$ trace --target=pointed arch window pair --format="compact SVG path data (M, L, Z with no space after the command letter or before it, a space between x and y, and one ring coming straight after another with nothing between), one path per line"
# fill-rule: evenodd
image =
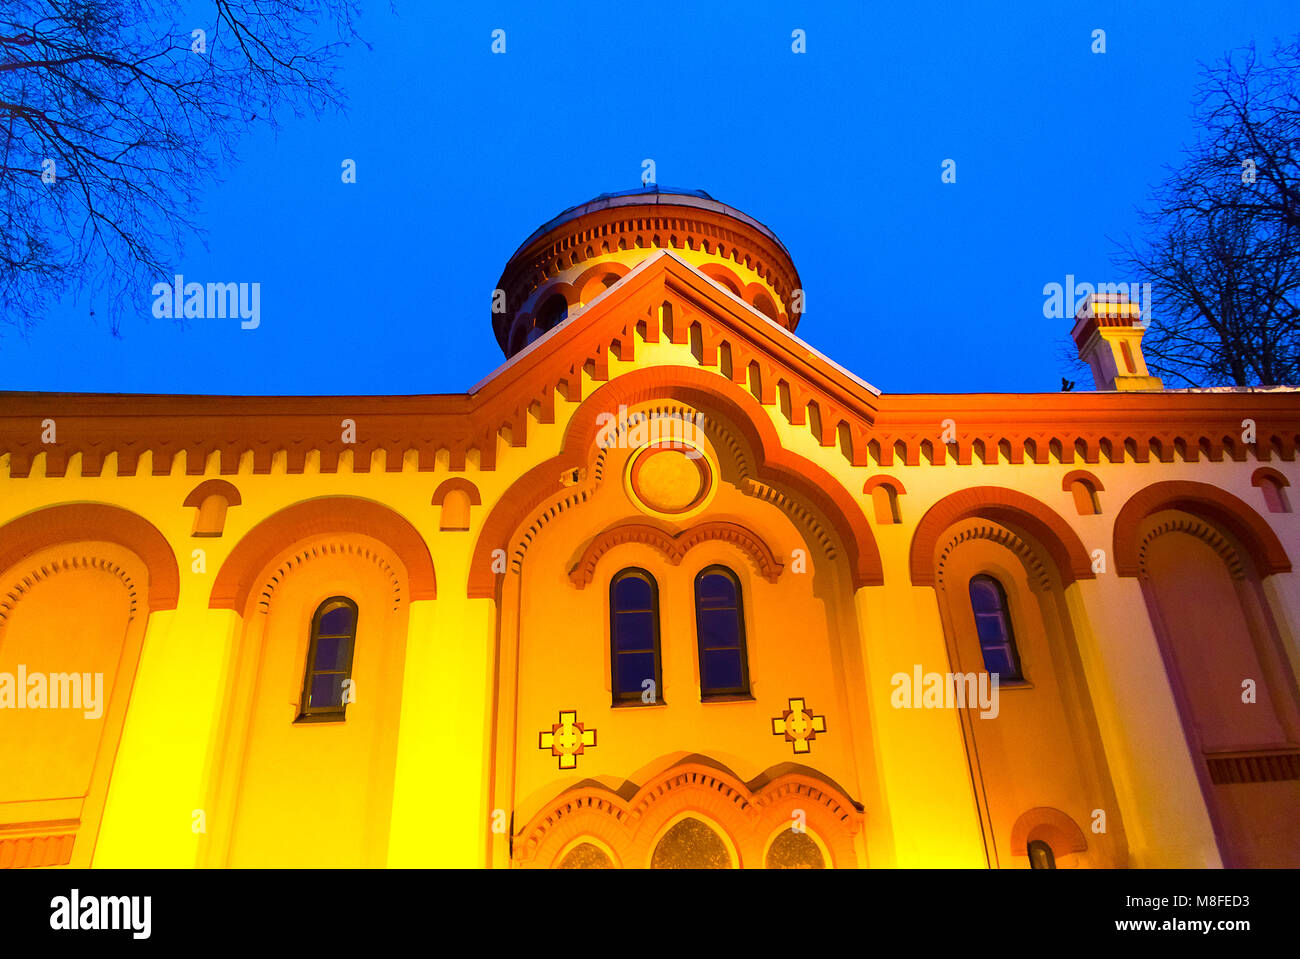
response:
M659 624L659 599L657 582L648 571L636 567L624 569L612 578L610 589L612 691L614 703L662 702L662 669ZM741 587L738 577L728 567L716 565L703 569L694 580L696 629L702 698L749 694L749 682ZM644 693L653 688L654 696L648 699Z

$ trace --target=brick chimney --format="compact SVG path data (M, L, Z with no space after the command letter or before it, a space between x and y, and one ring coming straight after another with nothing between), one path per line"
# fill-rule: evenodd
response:
M1147 326L1141 318L1139 304L1130 300L1126 293L1089 294L1079 311L1071 334L1079 352L1079 356L1091 369L1097 390L1116 391L1150 391L1163 389L1162 380L1149 374L1141 348L1141 341Z

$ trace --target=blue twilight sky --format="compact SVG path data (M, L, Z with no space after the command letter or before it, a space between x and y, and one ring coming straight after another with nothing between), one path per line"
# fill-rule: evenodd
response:
M397 15L372 0L359 28L374 49L358 46L346 57L340 81L351 98L347 115L285 122L278 135L258 129L242 141L242 162L195 202L209 248L195 241L174 262L188 280L261 282L261 326L245 332L236 320L157 321L148 289L128 308L119 339L89 316L89 300L67 301L26 338L7 330L0 339L0 390L266 394L393 394L463 392L503 361L490 327L490 294L508 257L530 232L563 209L603 192L639 186L642 159L654 158L660 185L702 189L770 226L793 254L808 300L799 335L885 392L1011 392L1059 390L1068 321L1043 319L1043 286L1074 274L1079 281L1129 281L1110 266L1111 239L1139 230L1135 209L1195 132L1188 118L1199 66L1253 39L1263 49L1300 27L1296 0L906 3L452 3L400 0ZM358 183L341 183L342 159L357 160ZM507 53L489 51L494 28L506 30ZM957 162L957 184L940 182L944 159ZM793 29L806 30L807 53L791 53ZM1106 31L1106 53L1093 54L1091 32Z

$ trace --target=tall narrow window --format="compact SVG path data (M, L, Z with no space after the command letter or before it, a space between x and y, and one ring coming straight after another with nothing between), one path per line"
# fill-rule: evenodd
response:
M347 597L335 596L322 602L313 616L299 722L328 721L342 721L345 717L346 704L352 698L347 694L352 667L359 608Z
M971 602L986 670L991 673L998 673L1001 681L1022 679L1021 667L1015 642L1006 594L1001 584L992 576L981 574L972 578L969 588Z
M695 581L696 616L702 698L717 696L749 695L749 681L740 586L734 572L722 566L711 566L700 572Z
M1270 512L1279 513L1291 512L1291 508L1283 485L1271 477L1262 477L1257 481L1265 500L1267 506Z
M643 569L629 568L618 573L610 583L612 692L614 703L654 703L663 701L662 686L657 585L653 577ZM648 698L643 695L648 690L653 694Z

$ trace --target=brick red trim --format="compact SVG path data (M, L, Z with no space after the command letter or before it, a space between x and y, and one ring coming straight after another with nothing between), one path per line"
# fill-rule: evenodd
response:
M1136 576L1140 573L1138 528L1147 517L1161 510L1174 509L1185 511L1226 529L1235 536L1251 559L1260 578L1276 573L1292 571L1292 564L1281 542L1266 521L1245 502L1216 486L1192 481L1167 481L1153 484L1134 494L1125 504L1116 518L1113 536L1113 549L1116 572L1122 576Z
M1270 467L1260 467L1253 472L1251 480L1252 486L1257 488L1262 486L1265 480L1271 480L1279 486L1284 487L1290 486L1290 482L1286 476L1278 470Z
M792 291L801 285L793 263L780 244L753 227L724 213L691 206L675 207L665 194L663 202L643 205L631 204L595 211L562 223L513 255L496 286L505 291L508 313L492 315L492 324L500 347L506 351L508 331L514 326L515 311L552 277L579 264L607 254L601 247L608 243L610 254L618 250L621 239L625 249L643 249L648 257L660 249L699 248L752 270L775 290L781 311L786 312ZM788 323L793 330L801 316L790 313Z
M944 532L955 523L977 516L1014 526L1020 526L1042 545L1055 565L1064 586L1080 579L1095 579L1088 553L1075 531L1054 511L1039 501L1019 491L1000 487L982 486L959 491L943 498L928 510L918 525L911 544L909 566L913 585L936 585L935 551Z
M239 491L232 483L217 479L211 479L201 483L188 494L182 505L186 507L200 507L205 499L212 495L220 495L224 497L228 506L234 506L241 505L242 501Z
M434 566L424 539L409 521L384 505L366 499L339 496L305 501L283 509L264 520L247 533L230 553L217 575L209 600L209 607L244 612L249 596L264 568L280 553L302 539L315 535L356 533L374 537L390 547L406 568L411 600L436 599L436 584Z
M1062 491L1069 492L1072 484L1076 481L1083 481L1089 485L1096 491L1104 491L1104 487L1099 479L1092 473L1088 471L1080 469L1076 469L1065 474L1062 481Z
M41 867L67 865L71 860L71 856L76 837L76 832L64 832L55 834L15 837L0 837L0 869Z
M705 542L716 541L730 542L746 553L762 577L775 584L783 569L768 544L756 532L732 523L710 521L697 524L675 535L645 523L626 523L607 529L594 538L570 573L570 581L581 590L592 581L596 567L605 553L622 543L635 542L654 547L673 565L680 565L693 547Z
M803 809L809 829L820 837L831 853L832 865L838 868L857 866L854 839L864 820L861 808L830 780L804 765L764 782L777 766L747 784L721 765L698 761L707 757L691 757L646 781L629 800L600 784L584 784L561 793L515 834L513 858L517 866L553 867L560 853L579 837L592 836L612 848L625 866L638 867L648 864L658 832L681 813L694 814L727 832L743 867L763 867L762 856L773 829L791 824L793 809Z
M139 515L116 506L93 503L78 503L43 508L18 518L0 528L0 571L6 570L44 549L65 543L99 540L115 543L131 551L143 561L149 573L148 608L152 611L174 609L179 595L179 573L175 554L164 536L156 527Z
M1028 856L1028 842L1039 840L1047 842L1055 856L1059 856L1087 851L1087 842L1084 833L1070 816L1058 809L1051 807L1036 807L1025 812L1016 820L1011 832L1011 846L1013 854L1020 856Z
M431 505L439 506L443 505L446 495L453 491L462 491L466 493L469 499L470 505L475 506L481 505L481 497L477 487L470 481L461 477L453 477L444 481L436 488L431 501Z
M884 474L878 474L870 478L865 482L862 490L864 494L870 494L873 490L882 485L892 487L897 495L904 495L906 492L905 488L901 481L891 476Z

